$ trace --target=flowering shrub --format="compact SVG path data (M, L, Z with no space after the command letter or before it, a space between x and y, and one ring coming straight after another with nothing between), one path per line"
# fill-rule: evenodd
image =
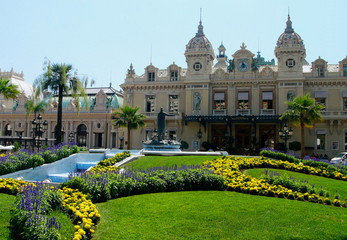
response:
M10 155L0 156L0 176L5 174L10 173L21 170L39 166L45 163L50 163L75 153L79 152L79 146L69 144L61 144L53 146L49 148L44 149L38 153L35 153L25 149L22 149L17 152Z
M181 168L157 168L144 171L131 171L129 170L121 172L116 171L106 172L100 172L96 174L92 172L83 173L71 179L62 185L72 188L75 188L91 196L93 202L99 202L120 197L147 193L176 191L193 190L220 190L225 189L224 181L222 177L212 173L209 169L183 167Z
M21 188L28 185L35 186L35 184L26 182L22 180L17 180L10 178L4 178L0 179L0 193L12 194L13 195L17 194Z
M101 216L92 201L88 199L87 195L84 194L79 191L80 190L64 187L58 191L63 194L62 206L68 213L71 217L73 222L75 225L75 231L73 240L87 239L91 238L92 233L95 231L95 224L99 221Z
M11 224L16 230L14 234L19 234L16 237L33 240L49 239L51 240L60 239L60 235L58 231L60 226L55 217L49 218L46 216L51 210L60 208L61 204L61 192L55 191L54 187L50 188L47 185L39 184L37 185L26 185L23 189L17 196L16 206L11 212Z
M224 177L226 181L229 190L252 194L270 196L291 199L314 202L331 205L347 207L347 202L342 202L338 199L331 200L328 198L320 196L317 194L303 193L296 191L294 191L281 185L270 184L263 179L257 179L243 174L241 170L256 167L265 167L278 168L323 176L330 175L326 170L318 169L300 164L291 163L286 161L271 160L263 157L259 158L225 157L204 163L211 166L215 173ZM331 177L343 180L347 180L347 176L335 171Z
M114 157L106 159L103 160L98 163L97 166L111 166L118 162L119 162L125 159L126 158L131 156L130 152L126 151L125 152L119 153L114 156Z

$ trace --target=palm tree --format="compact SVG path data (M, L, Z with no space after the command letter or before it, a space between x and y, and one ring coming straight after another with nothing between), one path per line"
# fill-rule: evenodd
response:
M21 93L18 88L18 86L13 84L9 84L10 80L6 79L0 78L0 94L2 94L3 95L5 99L16 99L19 94Z
M58 93L57 124L55 130L55 143L57 144L62 142L62 110L63 96L71 94L74 100L76 106L79 111L80 107L79 97L83 96L86 103L88 103L83 85L83 84L77 76L77 73L73 71L72 65L68 64L52 64L48 63L47 69L40 78L35 83L36 86L41 93L45 90L51 90L54 94Z
M133 108L129 106L124 106L120 108L120 112L116 111L112 113L112 117L116 120L112 120L114 127L126 127L127 129L128 142L127 149L130 149L131 143L130 132L131 128L135 130L141 127L145 126L145 122L142 120L146 118L146 116L144 115L136 112L139 110L139 107L135 107Z
M301 158L305 157L305 136L304 131L305 127L313 127L315 121L319 121L322 120L321 110L323 110L325 106L315 103L315 98L311 98L309 93L304 96L299 96L295 98L291 101L287 101L286 104L288 104L289 108L286 112L284 112L280 118L282 120L284 119L290 122L295 126L300 126L301 132Z
M25 108L27 113L27 116L31 114L32 113L34 113L34 118L36 118L37 113L42 113L44 112L46 107L48 103L48 101L44 99L45 100L40 100L40 99L34 96L32 96L27 100L25 104Z

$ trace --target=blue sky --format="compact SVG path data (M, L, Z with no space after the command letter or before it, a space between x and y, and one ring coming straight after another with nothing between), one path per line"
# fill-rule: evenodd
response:
M185 46L197 31L201 7L204 32L216 51L222 40L227 49L226 54L231 57L243 41L254 54L259 50L266 59L275 58L274 50L277 39L284 30L289 7L294 30L303 38L306 47L307 61L311 63L320 56L330 63L337 63L347 56L346 38L347 40L346 19L347 0L293 0L289 1L275 0L242 1L228 0L221 1L197 0L139 0L127 1L85 0L0 0L1 11L0 32L0 68L4 71L8 71L13 67L16 72L24 72L26 81L33 82L42 72L43 63L46 57L52 62L72 64L79 74L94 79L96 83L94 86L108 86L111 81L116 90L124 80L128 66L132 63L138 75L142 75L152 56L152 64L160 68L165 68L173 62L182 67L186 67L184 54Z

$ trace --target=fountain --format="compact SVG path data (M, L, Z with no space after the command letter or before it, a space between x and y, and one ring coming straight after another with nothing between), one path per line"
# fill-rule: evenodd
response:
M154 135L152 139L147 141L143 142L143 147L142 154L149 155L147 154L152 154L152 152L160 151L171 152L181 152L180 147L180 142L173 140L165 139L165 123L166 125L165 118L167 116L175 116L170 114L163 112L163 109L161 107L159 114L158 112L157 121L157 131Z
M157 131L151 140L143 142L143 148L140 152L140 154L147 155L165 155L169 156L178 155L185 155L183 156L192 155L211 155L215 156L226 155L229 153L225 152L184 152L179 149L181 145L179 141L173 140L165 139L165 123L166 125L165 118L167 116L175 116L170 114L165 113L162 108L161 108L157 118Z

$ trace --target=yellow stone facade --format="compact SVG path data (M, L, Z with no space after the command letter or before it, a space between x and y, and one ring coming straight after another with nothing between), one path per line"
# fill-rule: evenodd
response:
M167 116L167 138L188 142L190 150L203 149L202 143L207 141L214 150L225 150L238 154L251 154L264 146L272 147L283 141L279 137L279 131L283 123L277 118L288 109L284 101L309 93L320 103L325 105L322 122L317 122L314 127L305 131L306 139L305 146L309 155L326 155L330 157L339 152L347 150L347 57L336 64L329 64L323 59L319 58L310 64L306 60L306 49L304 43L299 34L294 31L289 15L283 33L279 37L275 45L274 54L277 60L277 65L260 64L255 56L243 42L240 48L229 58L225 55L226 49L222 43L218 49L218 55L214 51L212 45L204 33L201 20L196 34L186 45L185 57L187 64L186 69L173 63L165 69L159 69L151 64L145 68L145 72L141 75L137 75L131 64L125 80L121 87L124 92L124 105L139 106L141 112L147 116L145 128L131 132L132 142L131 149L142 149L142 141L152 138L156 126L156 117L161 108L173 116ZM287 142L300 141L300 129L292 126L295 134ZM294 153L299 156L299 151Z

